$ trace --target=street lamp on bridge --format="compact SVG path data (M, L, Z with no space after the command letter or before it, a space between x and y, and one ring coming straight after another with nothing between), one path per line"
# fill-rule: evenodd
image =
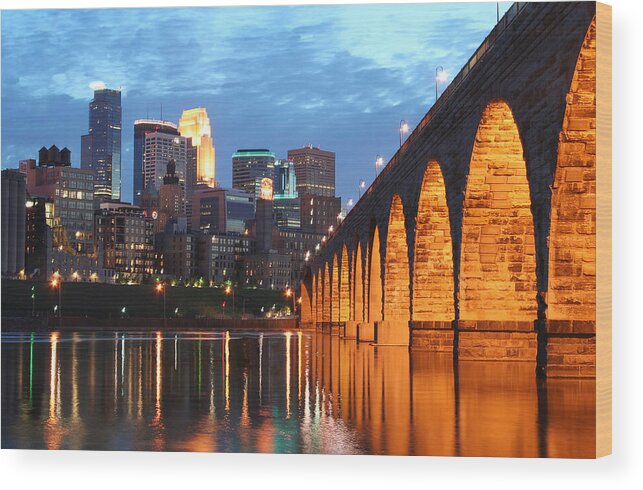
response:
M447 73L442 66L438 66L436 69L435 78L435 99L437 103L438 95L438 86L439 82L446 82L447 78Z
M399 132L399 145L401 149L402 144L402 140L403 134L405 134L409 132L409 125L407 121L403 120L400 121Z
M375 164L375 173L377 179L379 168L379 167L384 165L384 160L382 156L378 154L376 157ZM400 139L401 137L401 132L400 134Z
M366 186L365 181L364 179L360 179L358 189L359 189L358 192L359 195L358 200L361 199L361 194L363 190L364 190Z

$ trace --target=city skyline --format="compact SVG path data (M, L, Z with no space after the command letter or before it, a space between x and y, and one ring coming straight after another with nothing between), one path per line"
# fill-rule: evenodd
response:
M2 318L9 326L3 333L2 448L524 457L597 458L611 453L611 290L612 210L611 7L596 2L514 2L505 13L498 4L375 5L29 12L13 15L3 63L3 139L11 168L2 169ZM123 145L122 200L120 194L121 128L133 129L134 156ZM89 134L75 128L76 106L81 117L89 107ZM63 136L81 142L81 169L74 144ZM145 110L162 99L157 115ZM473 39L486 21L483 39ZM88 103L86 86L95 91Z
M20 159L34 158L41 145L67 146L75 156L73 166L80 166L80 136L86 132L87 105L93 95L89 84L99 81L111 88L122 89L123 126L122 135L122 200L133 202L134 119L161 118L178 123L182 111L195 106L208 109L219 160L216 178L223 187L231 187L231 156L238 148L265 147L284 159L288 150L311 144L337 153L337 196L357 201L359 179L371 183L376 154L383 155L386 161L397 151L399 119L405 119L413 128L434 102L433 75L434 66L443 65L449 76L439 89L444 89L496 21L495 3L455 6L443 4L411 5L296 6L284 9L267 7L254 8L83 10L73 17L60 10L3 12L2 129L2 168L16 168ZM104 56L97 57L91 26L99 14L119 27L102 39ZM156 66L164 47L190 50L193 56L166 69ZM44 46L39 43L50 29L69 33ZM398 15L414 19L402 32L395 21ZM141 50L121 50L124 37ZM255 36L239 33L253 24ZM357 21L365 16L369 19L368 27ZM501 16L509 4L500 4ZM439 43L448 37L448 46ZM150 22L140 22L141 15Z

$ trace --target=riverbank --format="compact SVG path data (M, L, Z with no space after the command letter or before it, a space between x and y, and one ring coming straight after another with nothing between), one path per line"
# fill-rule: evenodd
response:
M164 316L164 299L167 318L178 316L182 320L205 318L211 319L226 317L230 318L234 308L237 318L243 314L259 317L273 308L280 310L285 306L291 306L293 302L284 296L283 291L254 289L235 288L235 300L221 288L203 288L179 286L168 286L164 295L155 290L154 285L120 285L79 282L63 282L59 297L59 291L51 287L49 282L2 279L1 296L2 318L17 317L23 318L55 316L54 309L61 298L63 317L89 318L114 322L121 319L129 320L148 319L162 320Z

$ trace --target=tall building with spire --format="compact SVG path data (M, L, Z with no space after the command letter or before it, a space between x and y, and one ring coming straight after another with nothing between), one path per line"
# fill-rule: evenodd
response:
M160 186L159 191L159 210L157 219L155 225L155 231L160 232L164 232L168 223L175 222L181 217L185 218L184 209L184 193L178 177L176 173L176 164L175 160L171 158L166 165L166 172L163 178L163 182Z
M215 176L215 149L213 141L210 120L205 108L196 108L192 109L184 110L179 121L179 134L187 138L191 138L192 144L196 148L197 158L197 171L196 176L197 184L204 184L210 187L215 187L216 183Z
M108 89L103 86L94 91L94 96L89 105L89 132L81 137L81 168L94 171L96 176L94 192L97 198L104 199L120 200L121 196L121 131L122 125L121 90Z

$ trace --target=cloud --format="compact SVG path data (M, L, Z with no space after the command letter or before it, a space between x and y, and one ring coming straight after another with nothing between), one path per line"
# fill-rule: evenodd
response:
M112 88L128 87L123 96L123 196L131 197L131 152L133 119L159 115L162 103L164 117L177 121L182 109L205 105L211 117L217 153L217 177L226 185L230 185L230 155L237 147L266 146L283 156L287 150L310 142L337 151L338 192L347 198L360 178L370 177L374 154L392 155L397 148L397 126L402 118L415 125L433 102L435 67L441 64L452 78L495 23L495 4L403 4L393 5L140 9L47 10L5 11L2 16L2 119L3 165L15 166L18 159L31 157L40 146L54 143L72 148L74 163L80 162L80 135L87 131L87 105L92 95L91 85L99 81Z
M96 80L89 83L89 87L92 91L105 89L106 87L106 83L100 80Z

